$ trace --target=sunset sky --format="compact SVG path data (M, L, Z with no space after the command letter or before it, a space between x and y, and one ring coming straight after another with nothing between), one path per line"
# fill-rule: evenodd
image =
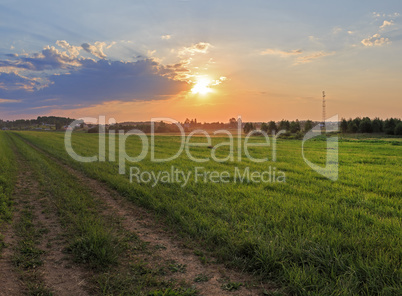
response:
M402 117L402 1L268 1L195 1L191 0L129 1L38 1L0 0L0 119L35 118L39 115L54 115L78 118L105 115L120 121L146 121L154 117L169 117L181 121L187 118L195 118L199 121L225 121L240 114L247 121L252 121L321 119L321 94L324 89L327 94L327 115L350 118L357 116Z

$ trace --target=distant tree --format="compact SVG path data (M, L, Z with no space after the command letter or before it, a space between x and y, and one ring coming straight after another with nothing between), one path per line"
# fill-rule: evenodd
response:
M61 130L61 126L62 126L60 122L56 122L55 127L56 130Z
M270 121L268 124L268 131L271 135L273 132L276 133L278 128L277 127L276 123L274 121Z
M356 117L356 118L352 120L353 122L357 127L357 131L355 132L358 132L358 129L360 125L361 119L360 117Z
M348 121L347 123L346 119L343 118L340 124L340 128L342 133L346 133L347 131L348 125Z
M364 133L372 133L373 129L372 128L372 124L370 118L366 117L365 117L360 121L359 128L359 132Z
M296 133L300 131L301 130L300 123L296 118L296 121L292 121L290 124L290 132L292 133Z
M256 129L255 128L253 124L254 123L248 122L246 124L245 122L244 129L243 127L245 133L247 134L251 131Z
M383 129L386 134L393 135L395 131L396 123L394 118L389 118L384 121Z
M279 124L279 128L280 130L284 130L289 131L290 129L290 125L289 121L285 120L281 120Z
M402 122L400 122L396 125L394 133L396 135L402 135Z
M268 124L264 123L262 123L261 128L261 130L267 133L268 131Z
M157 126L156 131L158 133L163 133L168 131L168 128L165 122L161 121L160 121Z
M303 130L305 133L309 131L313 128L313 122L311 120L307 120L304 124Z
M88 130L87 132L90 133L99 133L99 126L97 125L89 129Z
M230 117L229 122L230 127L235 128L237 125L237 120L235 118L231 118Z
M372 121L372 129L374 133L378 133L383 132L383 121L377 117L373 120Z
M358 127L356 123L354 122L356 121L350 120L348 122L347 132L350 133L357 133L358 129Z

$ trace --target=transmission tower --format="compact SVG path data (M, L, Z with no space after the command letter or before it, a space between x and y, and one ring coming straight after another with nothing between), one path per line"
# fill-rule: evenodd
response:
M321 92L323 93L322 109L322 122L325 126L326 114L326 103L325 96L326 98L325 91Z
M326 131L325 127L326 125L325 126L326 114L326 103L325 96L326 98L325 91L323 91L322 94L323 94L322 109L322 122L320 123L321 131L325 133Z

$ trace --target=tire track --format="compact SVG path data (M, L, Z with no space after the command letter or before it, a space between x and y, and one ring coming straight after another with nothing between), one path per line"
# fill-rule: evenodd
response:
M29 207L33 217L33 222L36 228L41 233L40 242L36 245L38 249L44 252L41 256L42 265L37 267L26 270L21 270L22 278L22 282L29 285L28 289L43 289L51 291L56 295L73 295L84 296L89 294L84 290L86 281L84 279L90 275L77 265L71 264L72 260L71 256L66 255L63 251L67 245L65 238L61 235L63 232L55 212L57 211L51 201L52 196L47 192L45 187L41 186L28 163L17 150L13 147L16 154L19 171L13 199L17 202L17 209L20 213L24 207ZM22 295L21 291L15 295Z
M178 281L183 280L194 285L201 295L261 295L264 291L271 291L273 287L261 282L255 280L252 276L226 267L222 264L212 263L203 264L198 256L195 255L193 250L187 247L183 246L183 240L173 233L163 230L165 227L160 222L156 222L155 216L130 202L124 197L101 182L87 176L83 173L60 161L45 151L26 140L21 138L26 143L62 167L71 174L75 176L81 184L89 189L92 194L109 207L107 214L120 217L122 226L127 230L137 235L143 241L149 243L152 248L152 261L156 264L163 262L175 262L182 266L186 266L186 272L180 273L175 273L175 277ZM222 284L230 282L243 283L243 286L237 291L227 291L222 289ZM205 275L209 280L205 282L193 282L198 275ZM150 258L144 258L149 261Z
M15 233L12 226L14 223L14 221L18 219L17 212L18 211L14 211L13 219L10 224L6 225L3 224L2 234L4 237L4 244L5 246L2 251L0 258L0 296L14 296L23 294L24 289L21 281L20 280L15 267L12 261L13 255L13 250L16 246L16 240Z

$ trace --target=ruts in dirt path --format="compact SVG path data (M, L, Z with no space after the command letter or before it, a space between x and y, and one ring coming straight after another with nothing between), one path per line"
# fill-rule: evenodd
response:
M83 173L65 164L29 142L25 140L26 143L62 167L71 174L75 176L81 184L89 189L93 196L97 198L107 206L106 210L108 215L118 216L121 220L122 226L128 231L135 233L142 240L148 243L150 248L152 248L152 256L142 259L150 264L158 264L161 262L175 262L175 266L184 267L186 271L175 273L175 278L192 284L199 291L201 295L263 295L264 290L271 290L267 285L257 281L250 275L226 267L222 264L202 262L192 249L187 247L182 238L170 231L165 230L165 226L161 224L155 216L144 209L135 205L117 192L111 189L101 182L93 179L87 176ZM230 289L230 283L241 283L242 286L234 289ZM206 278L206 281L200 281L194 280L201 275Z
M49 295L88 295L84 289L85 285L86 272L81 268L73 264L71 258L63 251L66 247L67 243L53 206L51 202L51 197L39 183L28 162L14 149L17 157L18 173L13 196L15 212L12 223L4 233L5 241L8 245L3 252L0 264L0 295L22 295L26 294ZM31 223L35 239L34 245L39 258L32 264L28 256L24 257L24 246L31 246L30 237L22 237L17 227L27 227L21 223ZM29 222L25 216L29 215Z

